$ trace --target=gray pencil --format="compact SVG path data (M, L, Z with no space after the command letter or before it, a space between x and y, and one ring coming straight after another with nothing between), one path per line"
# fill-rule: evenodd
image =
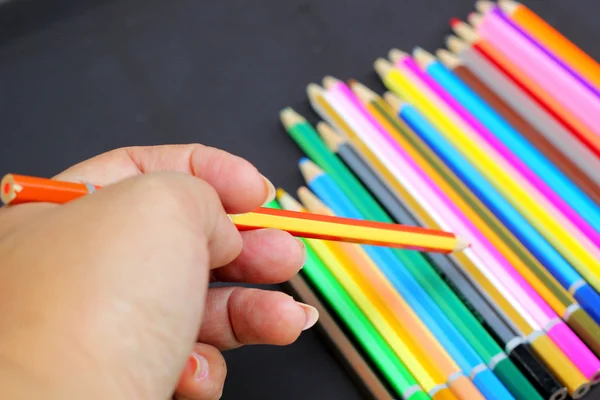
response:
M521 336L517 328L499 312L495 308L495 304L477 283L469 279L462 269L458 260L452 257L437 253L424 254L447 284L471 311L484 327L504 349L513 362L546 399L562 399L566 394L566 390L534 354L525 338ZM396 221L405 225L420 226L425 226L396 194L380 179L378 175L346 139L339 135L328 125L324 123L318 123L317 129L328 148L339 156L340 158Z
M469 46L459 52L460 58L474 74L496 92L503 100L520 113L522 118L526 120L550 141L556 148L561 150L568 157L582 170L586 172L600 186L600 160L582 143L577 139L553 117L486 59Z

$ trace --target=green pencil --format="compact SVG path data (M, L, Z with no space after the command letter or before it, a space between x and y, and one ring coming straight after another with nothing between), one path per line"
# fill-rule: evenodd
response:
M394 389L399 396L406 400L426 400L431 399L422 389L408 370L397 357L387 343L379 334L362 312L332 275L311 247L308 240L301 239L306 244L307 258L302 272L328 305L336 314L344 324L346 329L352 334L364 352L387 380L390 387ZM264 206L272 208L281 209L279 203L275 200Z
M539 395L496 342L461 300L447 285L421 253L399 250L393 250L397 257L408 269L438 306L444 311L452 323L469 342L484 361L512 391L510 393L529 394L538 399ZM352 174L342 161L328 149L312 126L302 117L289 108L282 111L281 120L291 136L306 154L330 176L342 189L355 206L361 205L365 218L382 222L395 222L374 199L372 195L364 188L356 176ZM313 106L321 114L327 114L318 106L325 106L322 101L318 103L313 94L309 92ZM520 385L520 389L511 384L511 378Z

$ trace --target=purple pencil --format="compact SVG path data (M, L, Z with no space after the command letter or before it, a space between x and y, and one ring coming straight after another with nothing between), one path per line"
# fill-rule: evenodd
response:
M520 275L513 267L506 264L500 264L513 280L522 290L525 296L529 297L537 306L537 308L542 312L533 314L537 323L541 324L544 330L548 335L558 346L577 366L584 375L593 382L597 382L600 377L600 361L590 350L545 302L537 293ZM431 91L431 96L436 96L452 110L455 110L453 106L448 100L455 100L443 88L436 86L434 81L421 78L423 75L417 67L417 74L411 66L411 61L399 60L398 67L408 76L412 75L416 81L426 90ZM496 274L500 271L494 270ZM412 61L413 66L417 65ZM403 58L411 58L407 56ZM459 113L459 109L455 112ZM461 118L463 114L459 114Z
M500 8L500 7L493 3L488 1L478 1L476 4L476 8L480 13L485 14L488 12L493 12L509 25L525 39L538 48L549 58L568 73L582 85L599 98L600 98L600 90L585 78L570 67L551 51L512 21Z
M552 210L555 217L564 222L564 226L585 245L588 251L600 258L600 234L575 210L568 204L549 186L535 173L513 152L508 148L484 125L467 110L451 95L442 88L435 80L425 73L421 69L413 59L404 53L399 55L394 56L396 67L406 68L433 89L460 117L479 137L496 151L500 159L511 165L514 170L513 179L524 180L530 184L532 193L542 201L545 199L549 202L548 207Z

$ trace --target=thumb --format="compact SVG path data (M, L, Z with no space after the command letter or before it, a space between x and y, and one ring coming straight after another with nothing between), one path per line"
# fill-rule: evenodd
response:
M177 383L180 368L185 362L199 330L208 284L209 248L242 248L240 235L228 219L214 189L202 180L183 173L160 172L123 180L70 203L46 210L43 214L24 223L0 240L0 254L11 254L3 268L3 278L0 282L2 306L12 311L3 315L2 326L9 327L3 333L11 347L3 349L2 356L26 362L34 376L49 376L55 382L62 381L76 393L84 387L96 387L100 394L110 387L97 387L111 382L149 389L148 398L166 398ZM44 317L24 323L30 315L36 315L44 309ZM90 382L90 366L98 371ZM26 297L21 293L23 286L28 288Z

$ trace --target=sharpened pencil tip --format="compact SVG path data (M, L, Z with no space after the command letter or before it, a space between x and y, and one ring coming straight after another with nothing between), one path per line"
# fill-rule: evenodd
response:
M290 107L286 107L280 111L280 119L285 128L289 128L305 121L307 121L303 117Z
M307 158L303 158L299 163L299 168L302 176L307 183L312 181L319 176L324 174L324 171L318 166L314 162Z
M281 188L277 188L276 191L276 199L280 199L282 197L286 194L285 190Z
M306 211L302 205L288 193L281 189L280 190L277 199L280 205L284 210L295 211L299 212Z
M309 212L317 214L331 215L332 217L333 213L308 187L302 186L297 189L297 195L300 200L302 204Z
M472 12L468 14L467 19L470 24L474 27L478 27L481 24L483 17L481 14L474 12Z
M332 87L341 82L342 81L332 76L325 76L322 81L323 87L327 89L331 88Z
M522 5L521 4L515 1L511 0L499 0L498 2L498 6L506 13L510 15L518 8Z
M393 65L387 60L383 58L378 58L374 63L374 68L376 72L380 77L381 78L385 78L388 73L393 69Z
M338 152L340 146L344 144L347 141L340 135L328 124L322 121L317 124L317 130L325 144L331 152L336 153Z
M450 26L453 28L457 25L461 23L462 22L459 18L455 17L452 17L450 20Z
M384 98L386 102L390 105L395 112L398 112L402 106L403 102L401 98L397 95L389 91L384 94Z
M488 12L493 9L495 5L494 2L487 0L479 0L475 3L475 7L480 13L484 14Z
M459 252L464 250L465 249L470 247L471 245L471 243L466 239L460 236L457 236L456 238L457 240L455 248L455 252Z
M417 63L421 68L426 68L432 63L436 61L436 59L434 55L420 47L415 47L413 51L413 57Z
M409 57L408 53L403 51L396 48L391 48L388 53L388 57L392 63L397 63L407 57Z

